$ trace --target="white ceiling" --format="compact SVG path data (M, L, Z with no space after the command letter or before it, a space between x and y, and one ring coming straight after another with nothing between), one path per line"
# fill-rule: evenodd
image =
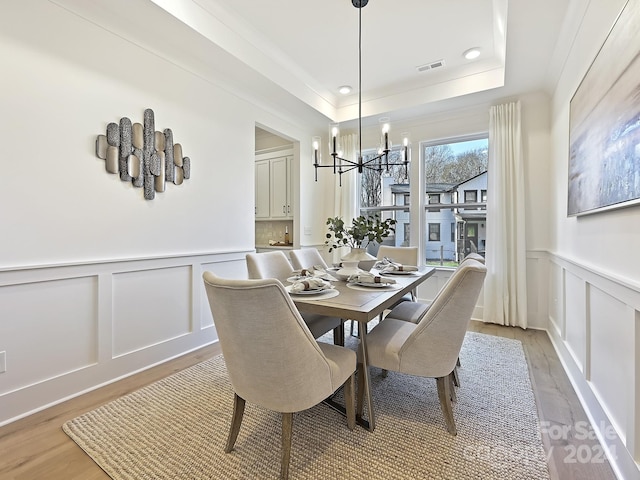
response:
M152 35L156 46L164 52L176 51L176 57L197 64L213 73L215 69L236 70L235 82L249 90L256 90L248 72L256 72L265 86L258 94L279 88L335 121L344 122L358 118L358 14L362 12L362 116L372 122L383 116L399 119L472 103L484 103L528 92L553 89L580 17L580 12L588 0L372 0L362 9L355 8L349 0L120 0L105 2L86 2L82 0L50 0L129 38ZM465 60L461 53L471 47L481 47L482 55L474 61ZM415 67L444 60L444 68L419 73ZM338 86L346 84L355 88L350 96L342 96L337 92ZM564 50L555 48L559 38Z

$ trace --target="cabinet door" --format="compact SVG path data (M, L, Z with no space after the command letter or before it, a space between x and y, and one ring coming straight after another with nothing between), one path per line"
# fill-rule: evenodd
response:
M293 219L294 215L293 208L293 194L294 190L293 185L293 176L292 171L293 171L292 167L293 157L289 156L287 159L287 218Z
M291 209L288 202L289 192L289 164L287 157L279 157L271 160L271 179L270 183L271 187L271 201L270 205L271 209L271 218L288 218L291 214Z
M267 160L255 162L255 218L269 218L270 210L270 162Z

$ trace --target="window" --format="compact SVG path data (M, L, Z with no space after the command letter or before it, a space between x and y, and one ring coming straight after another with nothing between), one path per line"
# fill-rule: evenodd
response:
M439 242L440 240L440 224L438 223L429 223L428 226L428 240L431 241L435 241Z
M487 201L487 191L488 190L484 189L482 190L481 191L481 202L486 203Z
M427 193L426 204L423 221L426 235L425 248L426 263L444 266L456 266L471 250L483 253L485 241L486 210L484 206L474 209L455 207L461 203L478 203L478 195L485 199L487 190L488 137L473 137L471 138L455 139L444 142L422 144L426 188L426 192L439 192L441 203L451 204L451 208L444 208L437 210L429 210L428 205L433 202L431 193ZM450 235L440 236L450 227ZM484 228L477 228L481 223Z
M378 214L383 218L393 218L397 221L395 235L384 242L398 246L410 246L410 231L420 240L425 256L424 261L428 264L455 267L469 251L477 251L482 254L484 250L486 230L486 209L484 205L470 209L456 206L465 202L478 203L479 198L487 198L488 137L474 136L430 143L420 142L421 152L414 152L414 160L419 157L423 163L424 180L412 182L404 166L392 166L389 172L378 172L366 169L358 175L360 184L360 213L364 215ZM410 206L424 203L425 207L418 224L411 225ZM416 184L425 185L422 201L411 202L410 195L417 195ZM375 157L378 153L374 149L363 151L363 161ZM395 149L389 153L390 159L400 158L401 152ZM466 228L469 223L476 226L470 230L471 236Z
M464 193L464 202L467 203L476 203L477 201L477 191L475 190L465 190Z
M391 184L408 186L409 182L407 175L407 170L404 166L398 165L391 165L388 172L384 168L382 174L375 170L364 168L362 174L359 174L360 178L360 207L376 207L384 204L385 192ZM388 153L390 162L401 162L401 151L399 147L394 147L392 151ZM362 153L364 162L379 155L376 150L370 150Z
M395 231L385 242L398 246L409 246L409 231L410 217L409 212L410 202L408 170L404 165L390 165L388 172L384 167L382 173L375 170L364 168L362 173L358 175L360 183L360 215L378 215L383 219L392 218L396 220ZM389 163L401 163L402 153L400 147L394 147L389 154ZM377 156L377 150L367 150L362 152L364 162Z

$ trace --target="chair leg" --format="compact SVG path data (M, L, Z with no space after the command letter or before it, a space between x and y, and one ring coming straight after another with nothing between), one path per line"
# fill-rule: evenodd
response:
M457 432L451 403L450 390L450 384L447 377L438 377L436 380L439 399L440 401L441 409L443 413L447 427L447 431L452 435L457 435Z
M230 453L233 449L236 440L239 433L240 427L242 422L245 405L245 400L234 393L234 404L233 415L230 429L227 441L225 448L225 453Z
M292 438L293 417L293 413L282 413L282 442L281 469L280 480L288 480L290 458Z
M456 387L459 387L460 385L459 375L458 374L457 367L454 367L454 369L451 374L453 383Z
M460 363L459 356L456 363L456 367L454 367L453 374L454 378L453 379L455 386L458 387L460 386L460 381L458 371L458 367L462 366L461 365Z
M454 386L454 375L455 369L447 376L447 380L449 383L450 397L452 402L454 403L457 401L457 397Z
M344 385L344 393L345 403L347 418L347 425L350 430L354 430L355 426L355 371L346 381Z
M350 332L350 336L354 337L358 337L358 336L357 332L354 336L354 326L356 325L356 321L352 320L351 321Z
M345 342L344 328L344 324L345 323L341 322L340 326L334 328L333 331L333 335L334 343L335 345L344 346Z

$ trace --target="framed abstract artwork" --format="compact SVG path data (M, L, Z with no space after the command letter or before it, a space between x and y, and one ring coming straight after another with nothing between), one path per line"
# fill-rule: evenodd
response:
M568 177L568 216L583 215L640 204L640 1L628 0L572 98L570 104L569 166Z

